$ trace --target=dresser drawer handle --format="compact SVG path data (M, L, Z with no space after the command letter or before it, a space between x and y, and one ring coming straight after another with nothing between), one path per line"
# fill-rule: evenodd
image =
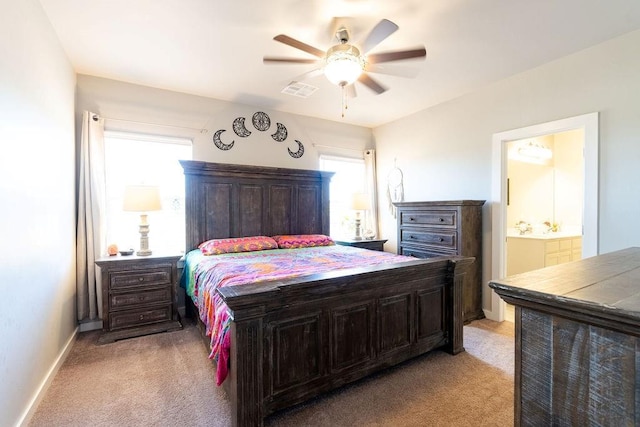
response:
M144 320L144 315L141 314L139 317L139 320Z
M444 222L445 221L444 218L439 218L440 223L441 222Z
M439 239L440 242L444 242L444 239L442 238Z
M143 277L139 277L139 282L143 282L144 280L144 278Z
M409 217L409 221L415 221L414 217Z
M139 301L142 301L140 302L144 301L145 297L144 299L144 296L140 296L139 299Z
M410 235L409 238L411 239L415 239L417 238L413 235Z

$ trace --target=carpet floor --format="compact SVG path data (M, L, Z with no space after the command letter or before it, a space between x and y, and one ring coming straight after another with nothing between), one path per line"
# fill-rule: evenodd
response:
M223 389L215 386L213 364L208 360L206 351L195 325L187 324L183 330L129 339L106 345L97 345L98 331L79 334L71 351L30 421L28 426L230 426L230 402ZM453 356L441 351L435 351L289 409L276 413L265 420L265 426L513 426L514 329L511 322L498 323L483 319L464 326L464 344L466 352Z

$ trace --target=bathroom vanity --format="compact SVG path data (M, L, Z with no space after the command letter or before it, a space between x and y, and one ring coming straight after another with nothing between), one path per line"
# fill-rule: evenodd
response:
M577 234L558 232L552 232L545 234L529 234L519 235L515 233L508 233L507 238L507 274L508 276L581 259L582 257L582 239L581 235Z

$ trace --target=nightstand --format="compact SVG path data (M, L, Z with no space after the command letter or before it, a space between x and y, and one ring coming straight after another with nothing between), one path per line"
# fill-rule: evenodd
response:
M98 340L101 344L132 337L173 330L182 328L177 315L176 299L178 275L177 264L182 255L118 256L100 258L96 263L101 269L103 306L103 334Z
M383 251L383 247L387 239L375 239L369 240L365 239L359 240L335 240L334 238L334 242L339 245L357 247L372 250Z

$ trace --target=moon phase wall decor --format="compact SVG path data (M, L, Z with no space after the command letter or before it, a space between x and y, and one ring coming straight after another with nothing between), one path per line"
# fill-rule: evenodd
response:
M233 141L229 144L225 144L221 141L220 136L222 133L226 131L227 130L219 130L214 133L213 137L213 141L216 146L217 147L221 150L226 151L231 149L234 145L235 141Z
M282 124L281 123L277 123L277 131L273 134L271 135L274 140L278 142L282 142L287 139L288 133L287 128Z
M271 125L271 120L267 114L263 112L255 112L252 117L252 123L255 129L262 132L267 131ZM245 138L250 136L253 133L247 129L245 123L245 117L237 117L233 122L232 127L235 134L240 137ZM221 134L227 131L224 129L220 129L213 134L213 141L217 148L224 151L230 150L235 145L235 140L228 144L223 143L221 139ZM276 123L277 129L271 136L275 142L284 142L288 136L288 129L281 123ZM297 152L287 148L289 155L293 158L299 158L303 156L304 152L304 146L299 140L295 140L298 146Z
M240 137L247 137L251 135L251 131L247 130L245 126L245 118L243 117L238 117L233 121L233 125L232 126L235 133Z
M301 158L304 153L304 147L302 143L300 141L296 140L295 141L298 145L298 149L296 152L292 152L288 147L287 149L288 151L290 156L294 158Z

